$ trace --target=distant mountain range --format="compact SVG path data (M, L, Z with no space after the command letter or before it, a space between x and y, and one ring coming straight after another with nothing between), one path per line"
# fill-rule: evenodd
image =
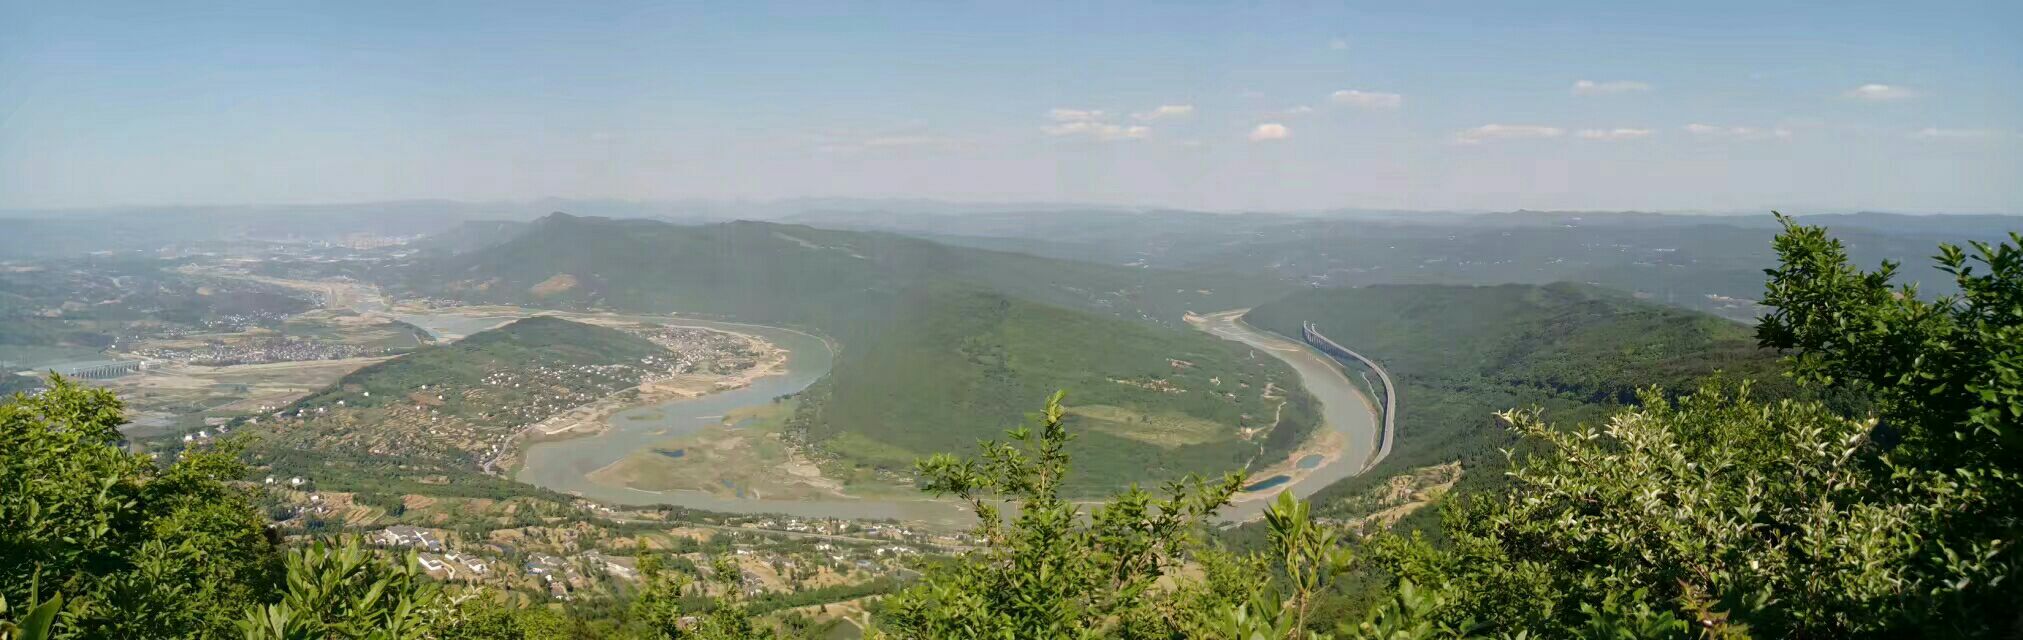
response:
M1130 238L1235 237L1263 228L1313 222L1428 226L1469 229L1577 225L1651 228L1713 225L1768 229L1767 212L1747 215L1585 211L1462 212L1354 209L1293 212L1217 212L1061 203L967 203L912 199L800 198L758 201L689 199L655 201L547 198L505 202L418 200L335 204L106 207L79 209L0 209L0 225L11 233L0 235L0 260L63 257L98 251L144 251L233 240L314 242L339 240L351 235L408 236L443 233L469 221L529 221L556 210L579 215L649 219L692 225L745 219L775 221L838 229L891 231L919 236L1008 240L1066 248L1085 243L1108 246ZM1872 212L1809 214L1807 220L1843 229L1886 233L1982 238L2017 229L2022 218L2010 215L1920 215ZM1076 257L1113 257L1097 251L1085 251Z
M1277 278L1209 273L1185 273L1066 261L1022 254L956 247L897 234L829 230L799 225L745 221L700 225L557 214L540 219L500 243L454 255L428 257L397 271L388 284L401 291L476 301L522 303L643 312L679 312L816 328L843 337L882 319L878 310L896 302L901 291L933 284L966 284L1039 302L1120 318L1178 328L1183 313L1241 307L1263 302L1292 289L1294 285Z

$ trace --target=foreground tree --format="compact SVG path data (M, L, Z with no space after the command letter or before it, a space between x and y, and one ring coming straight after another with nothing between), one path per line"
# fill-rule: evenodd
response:
M1188 636L1221 640L1330 640L1332 635L1311 631L1310 617L1317 599L1353 568L1354 555L1341 545L1336 531L1312 519L1310 504L1297 498L1289 491L1282 491L1264 514L1269 550L1248 556L1241 564L1251 569L1241 573L1210 571L1203 581L1190 588L1226 592L1226 586L1236 586L1241 598L1235 601L1181 600L1180 611L1206 605L1206 623L1185 627ZM1214 557L1212 551L1202 557Z
M1437 551L1421 542L1394 539L1378 545L1377 555L1393 572L1422 584L1443 585L1452 601L1443 622L1483 621L1492 629L1555 637L1575 634L1586 626L1655 618L1683 632L1686 623L1719 637L1838 637L1891 634L1949 622L1942 606L1999 578L1981 558L1949 558L1931 534L1939 522L1986 501L1986 494L1962 493L1945 477L1896 468L1866 452L1873 421L1841 419L1816 403L1762 404L1709 387L1672 405L1655 389L1642 397L1644 407L1618 414L1602 425L1557 429L1530 410L1502 414L1505 420L1543 451L1515 463L1507 496L1475 498L1448 518L1453 550Z
M185 452L174 464L162 469L150 457L125 452L117 427L125 422L121 402L108 391L82 387L52 375L44 392L0 404L0 596L13 603L38 602L62 593L64 604L51 632L57 637L216 637L232 633L237 610L278 580L278 554L265 533L264 522L242 491L226 484L246 473L231 446Z
M355 537L336 546L320 541L288 553L286 588L277 603L252 608L238 624L247 640L281 640L343 638L386 640L431 637L435 626L448 620L449 606L440 589L421 571L411 550L400 563L391 563L362 548Z
M2018 576L2018 418L2023 411L2023 257L2014 244L1976 245L1976 257L1945 245L1938 260L1963 291L1959 296L1921 302L1912 288L1890 286L1894 264L1868 274L1847 265L1844 249L1822 231L1786 221L1765 301L1775 308L1759 328L1764 346L1791 350L1792 374L1815 389L1853 395L1873 403L1875 414L1850 420L1812 402L1763 403L1710 386L1673 404L1655 389L1603 425L1556 429L1534 410L1501 414L1536 451L1513 459L1507 495L1475 497L1447 514L1452 546L1438 549L1420 539L1387 538L1372 545L1377 564L1435 594L1431 606L1386 608L1389 614L1444 626L1430 637L1449 637L1470 630L1549 637L2011 637L2023 633Z
M1844 246L1820 229L1788 221L1776 244L1782 266L1771 270L1766 303L1776 308L1758 327L1763 345L1793 351L1792 371L1801 381L1871 399L1882 422L1875 436L1887 467L1908 477L1948 483L1960 506L1945 513L1926 534L1930 556L1917 587L1943 582L1960 571L1983 571L1982 583L1958 590L1939 589L1930 600L1931 615L1957 621L1949 627L2002 629L2023 637L2023 586L2017 577L2023 558L2015 546L2023 533L2023 234L2011 233L2007 242L1940 246L1935 266L1952 277L1959 293L1931 300L1919 299L1916 286L1892 284L1898 265L1886 262L1874 273L1849 266Z
M894 596L886 603L882 632L901 638L940 639L985 638L1058 639L1171 637L1173 621L1152 594L1156 582L1180 561L1195 528L1240 489L1242 476L1233 474L1214 484L1194 478L1168 487L1168 498L1158 499L1135 487L1086 513L1059 494L1062 479L1069 469L1065 448L1071 437L1063 425L1062 394L1050 397L1043 412L1030 417L1032 425L1010 431L1010 442L985 443L981 459L959 459L944 453L919 463L928 491L960 497L976 511L985 547L956 562L933 568L921 584ZM999 500L1009 501L1016 511L1007 518Z
M636 623L644 627L644 637L671 640L768 640L778 637L771 628L754 619L744 596L743 572L735 558L727 555L719 557L710 569L711 580L701 585L703 590L714 594L706 606L690 609L682 607L682 595L697 581L666 566L659 555L648 551L642 545L639 555L640 590L632 603L631 616Z
M245 491L229 483L247 474L233 444L185 451L168 467L118 447L124 407L109 391L84 387L52 375L45 391L0 403L0 640L59 638L521 638L528 624L478 624L513 615L477 598L452 603L412 563L392 562L349 541L332 546L320 541L282 556Z

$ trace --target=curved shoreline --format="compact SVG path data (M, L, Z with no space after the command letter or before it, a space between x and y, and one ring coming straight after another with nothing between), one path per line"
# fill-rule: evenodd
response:
M768 403L779 397L795 394L827 375L839 348L831 338L792 328L668 315L614 314L582 314L519 308L526 315L594 315L605 318L716 330L752 336L771 343L786 353L777 367L748 379L742 387L626 407L599 417L599 430L562 439L535 439L520 447L520 460L511 477L522 482L613 504L666 505L718 512L863 519L892 519L952 525L967 523L973 516L958 502L937 499L847 498L784 500L730 497L689 490L654 491L597 482L589 475L672 434L695 432L735 409ZM1360 473L1377 459L1379 410L1374 399L1348 378L1343 365L1312 346L1243 324L1241 309L1188 318L1194 328L1253 347L1290 365L1320 405L1326 431L1311 437L1285 459L1266 467L1254 476L1265 481L1283 474L1288 480L1238 495L1233 505L1218 514L1218 521L1239 522L1259 518L1270 497L1288 489L1303 498L1336 481ZM1299 462L1320 455L1320 462L1309 467Z
M893 519L948 524L967 524L970 515L953 502L923 497L917 500L839 498L788 500L731 497L690 490L657 491L598 483L589 475L670 436L692 433L720 422L722 416L740 408L768 404L778 397L798 393L828 373L837 349L829 338L790 328L665 316L660 317L629 315L620 317L664 324L757 334L787 352L785 365L773 374L756 378L747 386L701 396L635 406L612 414L599 433L559 441L529 443L515 480L612 504L667 505L719 512L861 519Z
M1302 383L1320 404L1325 432L1313 435L1283 461L1276 461L1262 469L1276 471L1255 473L1253 480L1262 483L1282 474L1289 480L1236 495L1233 505L1219 513L1219 520L1238 522L1259 518L1272 497L1287 490L1304 499L1335 482L1361 473L1373 464L1381 433L1376 402L1347 376L1341 364L1306 344L1250 326L1241 320L1246 308L1188 317L1189 325L1221 338L1239 342L1288 364L1300 377ZM1321 463L1309 469L1300 468L1298 461L1315 454L1323 456Z
M1395 439L1395 419L1397 412L1397 389L1388 371L1372 359L1337 343L1320 332L1312 322L1304 322L1302 329L1304 338L1310 342L1318 340L1322 347L1338 350L1352 357L1377 373L1384 386L1385 405L1380 413L1383 423L1377 450L1364 466L1364 471L1374 467L1388 457ZM1366 402L1370 402L1372 411L1377 410L1372 400L1365 396Z

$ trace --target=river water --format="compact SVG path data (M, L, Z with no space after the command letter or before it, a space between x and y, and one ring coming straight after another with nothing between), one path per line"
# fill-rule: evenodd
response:
M1310 470L1293 482L1271 478L1253 478L1251 487L1259 494L1273 495L1290 489L1296 497L1307 498L1332 483L1359 473L1367 466L1376 449L1381 421L1374 404L1333 360L1299 342L1254 328L1242 321L1240 312L1225 312L1207 316L1203 329L1219 337L1240 342L1287 363L1300 376L1303 386L1320 403L1324 427L1338 433L1344 442L1343 452L1335 458L1316 465L1307 456L1298 462L1297 467ZM1241 501L1220 513L1224 520L1245 520L1259 516L1270 501L1262 499ZM1263 495L1244 496L1259 498Z
M779 397L798 393L830 372L835 354L831 345L820 337L786 328L660 316L626 316L641 321L756 334L789 352L783 373L757 379L745 387L693 398L631 408L610 416L606 429L596 434L529 445L517 481L613 504L642 505L665 504L724 513L769 513L822 518L892 519L949 525L968 524L973 517L959 502L922 498L918 500L862 499L771 500L714 495L703 491L651 491L592 482L587 475L660 442L719 423L722 416L741 408L767 404ZM1303 498L1338 480L1360 472L1374 449L1379 421L1371 404L1335 363L1299 343L1249 327L1231 314L1217 314L1204 329L1222 338L1239 341L1290 364L1308 390L1321 403L1325 427L1340 432L1347 446L1341 455L1323 464L1303 459L1297 467L1308 471L1296 479L1255 478L1260 494L1289 490ZM476 317L447 313L394 315L439 337L459 337L509 322L517 316ZM1256 498L1223 510L1224 521L1256 518L1268 501ZM355 305L362 311L387 312L386 306L375 301Z
M609 417L606 430L593 435L531 444L516 480L609 503L640 505L666 504L726 513L773 513L810 517L893 519L958 524L969 519L953 502L922 499L917 501L834 499L806 500L770 500L720 496L700 491L652 491L596 483L587 475L659 442L720 423L722 416L740 408L766 404L781 396L798 393L828 373L833 363L834 351L824 339L802 332L777 327L683 319L641 317L637 319L679 326L693 326L758 335L789 352L784 373L758 379L746 387L693 398L631 408Z

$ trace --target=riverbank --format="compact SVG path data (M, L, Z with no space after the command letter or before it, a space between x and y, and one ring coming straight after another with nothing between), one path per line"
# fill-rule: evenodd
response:
M1252 327L1242 321L1246 308L1201 315L1190 314L1185 319L1191 326L1222 338L1242 343L1292 366L1309 393L1320 403L1324 426L1284 459L1251 471L1251 486L1234 496L1232 505L1219 515L1224 521L1246 521L1260 517L1270 498L1287 490L1304 499L1336 481L1361 473L1377 449L1380 423L1375 404L1333 359L1294 340Z
M641 406L697 398L705 395L749 387L756 380L784 373L787 353L770 342L751 334L711 329L745 339L747 348L759 353L757 365L729 374L680 373L645 382L625 391L578 407L527 426L527 432L543 441L596 434L610 427L611 419L621 412Z

